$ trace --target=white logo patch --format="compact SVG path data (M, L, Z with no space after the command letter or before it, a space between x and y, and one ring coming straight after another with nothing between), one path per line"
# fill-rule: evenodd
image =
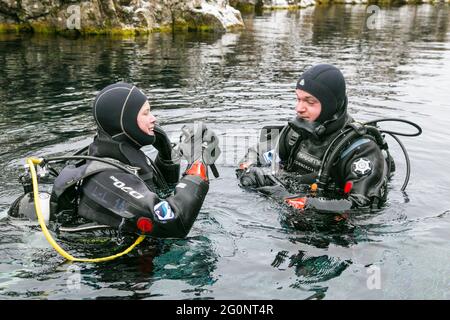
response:
M358 175L359 176L361 176L369 174L372 170L372 164L370 160L363 158L359 158L352 163L352 171Z
M115 177L114 176L110 176L110 179L114 181L113 185L117 188L120 189L126 193L130 194L133 197L137 199L140 199L144 197L145 196L136 191L130 187L127 187L125 183L119 180Z
M305 82L305 81L306 80L302 79L299 84L302 86L304 86Z
M173 212L168 202L167 201L163 201L154 206L154 211L157 216L159 220L169 220L174 218L175 217Z

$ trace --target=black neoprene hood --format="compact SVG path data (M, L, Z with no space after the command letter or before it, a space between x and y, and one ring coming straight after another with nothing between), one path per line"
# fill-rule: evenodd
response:
M321 103L322 109L320 115L316 121L322 123L332 118L340 109L346 100L346 86L344 77L340 70L334 66L329 64L320 64L312 67L303 73L298 80L296 88L308 92L318 99Z
M139 127L137 121L138 114L144 103L148 101L146 96L134 85L122 82L119 82L108 86L98 93L93 104L93 111L94 117L99 129L105 132L111 136L113 140L120 141L128 141L140 148L145 145L153 144L155 140L154 136L144 133Z

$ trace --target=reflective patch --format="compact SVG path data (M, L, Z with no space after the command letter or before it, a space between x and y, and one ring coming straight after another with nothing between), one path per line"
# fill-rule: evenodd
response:
M264 153L263 152L263 157L267 165L268 164L272 164L273 161L275 161L275 163L279 163L280 161L280 159L278 155L273 148L272 150L268 151Z
M365 158L359 158L352 163L352 171L359 176L363 176L368 174L372 172L372 168L373 166L370 160L369 160Z
M346 156L352 151L363 144L370 142L371 140L367 138L361 138L363 139L359 139L350 145L341 155L341 159L342 159Z
M154 206L154 211L159 220L169 220L174 218L174 214L168 202L167 201L163 201Z
M186 184L184 183L179 183L175 186L178 188L185 188L186 186Z

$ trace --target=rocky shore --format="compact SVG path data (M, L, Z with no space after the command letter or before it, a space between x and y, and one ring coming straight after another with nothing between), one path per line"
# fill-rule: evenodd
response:
M332 3L359 4L392 4L421 3L428 2L435 3L442 2L449 3L450 0L88 0L43 0L39 1L31 0L0 0L0 32L68 33L87 34L116 34L127 35L142 34L154 32L179 30L224 32L232 30L245 28L240 12L253 12L257 10L298 9L310 6Z
M135 34L182 29L201 31L207 31L211 30L223 32L244 27L240 11L228 5L228 0L216 0L212 1L204 0L92 0L88 1L66 0L43 0L39 2L34 0L0 0L0 31L32 31L40 33L76 32L84 34Z

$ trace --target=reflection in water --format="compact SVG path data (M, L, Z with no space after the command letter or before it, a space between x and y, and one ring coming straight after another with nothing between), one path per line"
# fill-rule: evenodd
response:
M215 263L217 259L211 249L211 245L207 239L202 237L185 240L173 240L159 241L152 247L145 247L140 249L138 255L134 255L128 259L122 261L109 263L109 266L96 268L91 277L95 280L85 283L92 287L100 283L112 283L114 288L125 293L134 292L134 294L127 296L127 298L136 299L144 298L149 296L153 297L164 296L160 293L153 293L152 287L160 280L169 280L186 284L185 293L190 293L194 296L205 295L207 296L209 292L208 287L214 284L215 280L212 274L215 268ZM82 272L83 279L89 279L89 273ZM121 296L112 295L102 298L116 298ZM123 280L123 274L125 270L127 278ZM170 291L170 287L165 289Z
M257 298L315 299L328 298L442 298L447 293L449 224L449 206L450 176L441 169L448 166L448 91L450 59L448 6L429 5L382 8L378 14L377 29L368 28L366 6L337 5L312 7L297 11L273 11L246 18L247 30L229 34L158 34L132 39L94 37L73 39L54 36L0 35L0 162L4 166L0 176L0 297L7 298L91 299L96 298ZM35 225L6 218L6 209L22 191L16 180L24 158L30 155L56 155L72 152L90 143L95 132L90 106L97 91L110 83L121 80L135 83L147 93L156 115L171 137L176 137L182 124L203 119L211 125L231 151L244 152L228 135L237 134L253 138L258 129L267 124L281 125L294 114L295 81L304 68L320 62L335 63L347 77L350 113L361 121L383 117L400 117L419 122L425 133L417 139L403 139L412 161L412 173L407 200L399 190L404 178L405 166L398 146L388 141L399 170L392 181L387 206L376 212L358 212L346 218L316 214L301 215L239 188L234 173L234 164L243 154L229 156L230 161L219 165L220 178L212 180L209 194L188 239L150 242L126 258L102 265L80 264L81 290L72 290L67 287L70 266L53 252ZM60 233L59 241L76 255L103 255L107 252L117 252L117 243L109 238L105 242L73 241ZM369 290L366 285L370 265L380 266L383 276L381 290Z
M297 277L294 283L289 287L315 292L310 298L320 299L324 297L327 287L320 284L322 283L340 276L343 271L352 263L350 260L343 261L326 255L316 256L309 256L302 251L300 251L296 254L289 256L287 251L279 251L272 264L273 267L283 270L286 268L293 268Z
M187 240L159 240L145 241L136 252L132 252L127 258L99 264L74 264L66 262L51 249L42 238L39 230L26 230L30 228L26 225L19 228L2 224L1 231L10 235L4 240L10 244L18 245L21 251L25 250L20 244L26 244L33 239L39 239L39 243L33 242L33 246L26 255L16 249L15 252L2 251L2 256L8 255L8 259L2 269L5 273L0 279L0 292L7 290L4 294L9 297L44 297L65 298L69 297L78 299L91 298L98 296L102 298L118 298L137 299L155 296L162 296L162 293L152 293L152 285L163 279L177 281L186 285L185 293L195 296L207 296L209 292L208 288L217 280L212 276L218 256L211 250L211 242L206 237L192 237ZM100 237L87 234L67 237L59 237L58 242L74 256L85 256L89 258L110 255L116 252L123 250L132 243L128 242L118 246L114 239L106 236ZM78 284L73 282L73 269L78 276ZM30 232L34 235L25 237ZM170 291L170 287L165 289Z

